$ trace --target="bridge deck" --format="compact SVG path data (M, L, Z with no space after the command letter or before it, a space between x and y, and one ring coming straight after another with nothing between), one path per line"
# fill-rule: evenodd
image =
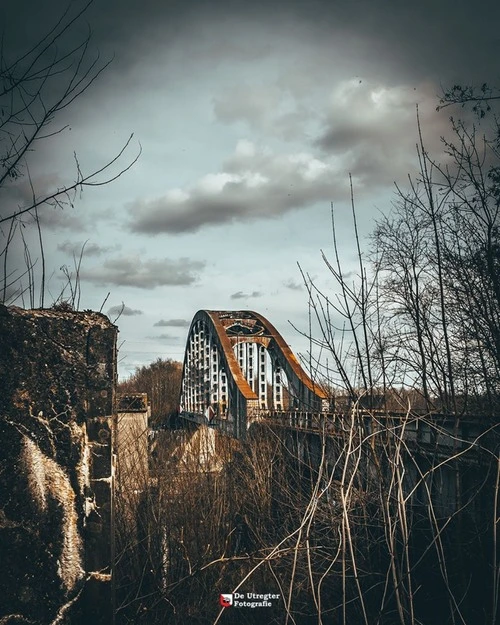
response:
M448 456L452 453L460 453L472 449L493 451L499 447L499 422L495 420L469 416L457 418L453 415L435 414L421 414L378 411L361 411L354 414L350 413L319 413L295 411L266 411L262 410L252 416L248 422L248 428L257 423L265 423L299 431L325 434L332 437L340 438L349 433L354 424L356 439L371 438L378 443L401 440L406 447L426 453L437 453ZM204 415L184 412L180 416L189 421L200 424L205 424L231 436L235 436L235 421L215 418L209 421Z

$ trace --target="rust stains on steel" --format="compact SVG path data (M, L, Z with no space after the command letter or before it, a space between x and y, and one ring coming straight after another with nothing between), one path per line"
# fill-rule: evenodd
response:
M215 329L225 356L229 370L240 391L246 399L251 399L256 400L257 396L250 386L239 366L233 351L231 342L227 334L224 326L219 317L221 313L217 311L200 311L196 314L195 319L198 317L198 314L203 312L209 316Z
M247 399L256 399L257 397L250 387L239 366L232 350L233 344L245 342L253 342L262 344L266 349L272 346L280 352L289 365L299 381L320 399L328 399L327 394L307 375L294 354L275 327L263 316L253 311L199 311L195 317L196 320L199 313L205 312L210 318L215 328L232 374L240 390Z
M328 395L316 384L311 379L304 370L297 359L295 355L274 326L265 318L257 313L253 312L252 313L267 329L270 335L283 355L290 365L293 371L299 380L320 399L328 399Z

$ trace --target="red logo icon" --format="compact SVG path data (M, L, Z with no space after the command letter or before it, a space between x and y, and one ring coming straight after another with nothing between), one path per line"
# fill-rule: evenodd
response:
M231 594L220 594L219 598L219 602L221 606L225 608L230 607L233 605L233 595Z

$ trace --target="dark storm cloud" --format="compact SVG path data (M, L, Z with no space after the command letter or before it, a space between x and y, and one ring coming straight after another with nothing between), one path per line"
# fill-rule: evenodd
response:
M238 26L243 31L258 22L271 25L271 32L287 33L300 39L319 40L323 43L345 32L368 55L402 63L416 78L432 71L436 78L446 79L446 74L460 72L466 81L479 69L497 78L497 55L492 53L492 47L498 50L499 42L498 30L499 4L494 0L484 0L478 7L466 1L446 0L422 0L417 3L404 2L396 3L391 0L359 0L355 3L330 0L259 0L249 3L244 0L224 0L209 4L203 0L167 2L160 0L146 0L139 4L134 0L112 0L102 4L95 3L88 18L91 23L95 22L96 42L110 41L116 52L127 56L131 62L149 39L155 47L163 41L178 42L187 37L186 44L191 47L198 38L205 36L207 24L219 25L222 34ZM139 45L135 49L131 42Z
M156 327L190 327L190 321L183 319L175 319L165 320L161 319L153 325Z
M215 96L212 101L214 114L218 121L225 124L237 122L244 122L251 130L278 137L286 141L299 140L308 140L307 132L308 128L317 118L317 114L314 109L299 98L293 98L291 93L294 89L294 77L290 76L285 72L278 82L272 80L266 83L254 84L235 84Z
M112 315L131 316L135 316L144 314L142 310L137 309L133 309L127 306L121 305L115 305L110 308L107 312L108 316Z
M250 125L257 124L263 124L264 120L269 117L273 110L277 108L280 104L282 99L282 90L277 85L273 84L266 87L265 85L246 84L244 85L239 85L235 88L215 98L213 104L214 112L219 121L230 122L242 120L247 121Z
M71 45L79 37L86 36L89 24L92 34L92 48L100 50L104 58L116 56L111 71L121 72L154 51L175 46L183 47L187 59L199 43L205 44L210 38L212 56L227 54L228 42L233 31L248 32L257 24L269 26L269 47L274 48L277 36L288 34L298 41L314 42L324 46L342 37L353 44L343 52L370 59L378 59L391 75L398 66L406 75L420 79L425 76L446 83L457 78L464 81L498 79L497 63L499 43L498 27L500 4L494 0L484 0L478 6L464 0L426 0L396 3L391 0L359 0L355 2L328 0L259 0L249 3L244 0L223 0L213 3L202 0L185 1L142 0L108 0L93 2L78 23L76 33L71 33L60 45ZM66 6L58 0L48 0L42 3L31 0L23 0L19 3L5 2L0 9L0 23L6 24L6 42L16 50L20 50L50 28ZM79 0L70 5L72 16L85 4L85 0ZM214 37L211 26L218 29L219 36Z
M83 250L84 256L100 256L105 253L118 249L118 246L101 246L95 243L83 242L70 242L68 240L57 245L57 250L58 250L71 256L80 256Z
M284 282L283 283L284 286L289 289L294 291L298 291L303 289L303 285L294 281L295 280L289 279L288 281Z
M235 154L224 163L224 171L217 174L211 174L204 177L188 191L173 190L161 197L151 200L139 200L128 205L130 217L129 228L132 232L148 234L195 232L203 226L221 224L233 221L251 221L278 217L292 210L305 207L316 202L334 199L344 199L348 197L346 169L339 171L331 163L318 160L308 153L286 154L275 154L266 149L258 150L249 142L243 141L238 144Z
M171 343L177 343L179 340L179 338L173 335L165 334L161 334L159 335L149 336L145 337L148 339L157 340L165 340Z
M0 216L3 218L7 217L26 207L31 206L33 201L33 189L28 179L22 176L14 180L6 179L2 184L0 188ZM57 179L52 176L46 176L42 184L45 189L50 185L57 183Z
M201 194L184 203L179 210L176 206L172 207L168 201L160 199L151 204L134 205L134 209L140 208L131 224L131 230L140 233L155 235L162 232L173 233L195 232L207 225L218 225L240 220L249 221L276 217L301 206L314 198L305 198L301 195L295 194L291 196L276 188L267 187L268 193L264 190L259 191L247 189L244 184L230 183L225 186L224 190L215 196L205 196Z
M243 299L260 297L262 295L259 291L254 291L250 294L242 292L243 291L239 291L235 293L233 293L230 297L230 299L235 300Z
M81 214L70 204L70 195L63 195L59 196L60 204L56 206L52 202L41 204L41 200L50 196L63 186L61 179L57 174L46 174L29 177L26 171L22 170L20 177L14 180L5 180L0 185L0 218L6 218L33 205L35 199L38 204L38 218L41 225L52 230L58 230L85 229L84 221ZM35 212L25 212L22 218L25 224L33 223Z
M52 230L69 230L73 231L78 230L80 231L88 229L82 217L78 212L71 208L61 209L57 207L44 206L39 209L38 213L40 224L45 227Z
M429 137L428 149L435 153L441 149L441 136L445 134L449 124L449 115L446 111L438 115L435 110L437 100L433 85L426 83L412 87L406 85L388 86L368 80L352 79L338 84L334 90L323 117L323 129L314 144L329 153L341 154L348 152L355 154L358 162L368 155L375 161L380 156L386 159L397 174L401 170L400 163L404 153L411 153L417 137L416 106L418 104L420 121L424 134ZM398 156L394 150L400 151Z
M406 180L407 174L415 170L417 129L415 103L420 102L420 119L426 139L426 147L437 160L442 162L442 145L440 139L448 127L448 114L435 112L436 103L430 86L426 84L413 88L407 86L387 87L373 81L351 80L340 81L332 92L315 139L309 141L307 151L292 153L277 153L266 147L244 140L239 141L234 152L222 165L222 172L205 176L190 188L169 190L164 196L148 200L138 200L128 205L130 220L128 227L132 232L149 234L194 232L205 226L232 222L276 218L296 209L303 209L320 202L341 201L349 198L348 173L352 173L356 191L360 195L392 186L394 181ZM233 111L236 116L243 102L236 91ZM261 114L254 109L252 118L249 123L258 122ZM231 102L228 94L226 104L229 110ZM272 111L268 116L272 128Z
M123 257L117 257L106 260L100 265L92 268L85 268L81 270L80 275L81 279L91 282L95 285L102 285L131 286L144 289L153 289L159 286L176 286L193 284L198 278L198 274L204 268L205 263L187 258L182 258L178 260L164 259L156 259L144 260L138 255L129 254Z

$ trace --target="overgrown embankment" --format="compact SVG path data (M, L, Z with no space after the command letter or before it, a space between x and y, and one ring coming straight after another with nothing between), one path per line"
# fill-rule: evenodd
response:
M111 619L110 569L111 561L111 430L116 362L116 329L104 315L98 313L48 310L28 310L0 305L0 376L2 383L0 398L0 557L5 573L0 580L0 619L1 623L73 624L81 622L108 623Z
M237 623L293 623L304 625L332 622L389 625L496 622L495 583L498 564L495 540L496 515L498 508L498 460L482 439L459 453L409 447L399 428L390 423L376 434L367 432L362 415L353 410L334 432L305 432L267 424L253 426L244 444L204 427L194 432L164 432L150 489L145 489L135 542L120 540L118 571L118 624L143 623L233 623L236 610L219 608L218 593L243 592L280 594L280 599L272 608L238 609ZM416 418L422 427L423 417L408 416L407 428Z

